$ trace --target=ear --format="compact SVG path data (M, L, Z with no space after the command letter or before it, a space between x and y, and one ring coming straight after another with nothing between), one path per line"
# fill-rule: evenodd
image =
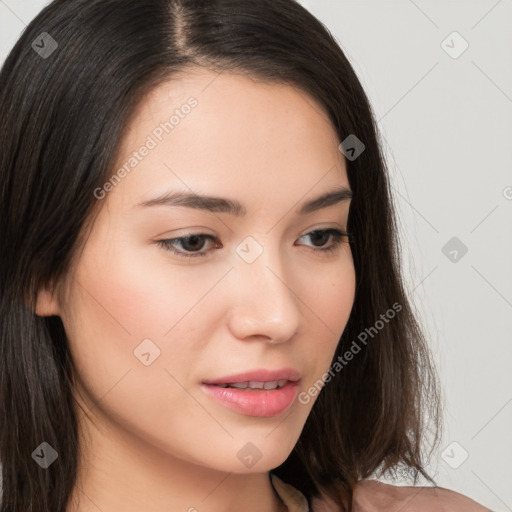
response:
M56 292L51 291L47 288L43 288L38 292L35 311L35 314L39 316L54 316L52 315L60 316L60 310L56 296Z

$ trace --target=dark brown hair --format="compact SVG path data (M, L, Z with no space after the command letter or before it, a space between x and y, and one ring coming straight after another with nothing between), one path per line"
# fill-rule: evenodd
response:
M294 0L54 0L28 26L8 56L0 72L0 354L0 457L3 471L1 512L64 512L76 481L79 443L72 390L73 365L63 324L58 316L38 317L33 313L38 290L52 286L65 276L83 241L82 236L99 204L92 192L110 177L124 128L138 103L156 86L195 64L220 72L242 73L269 83L289 84L316 99L323 106L341 142L353 133L366 147L358 158L347 160L347 174L353 194L348 223L356 275L355 302L332 363L366 333L368 341L357 355L323 387L290 458L272 472L301 490L309 501L322 490L340 504L340 509L350 510L353 485L361 478L407 470L417 483L419 473L433 482L425 469L427 433L432 434L433 450L440 432L438 383L422 330L409 303L401 277L397 226L386 168L371 106L355 73L335 39L322 23ZM35 463L31 454L44 440L58 452L58 459L45 470ZM43 55L32 46L45 32L59 44L50 55ZM382 328L374 327L394 304L402 307ZM48 53L52 43L46 39Z

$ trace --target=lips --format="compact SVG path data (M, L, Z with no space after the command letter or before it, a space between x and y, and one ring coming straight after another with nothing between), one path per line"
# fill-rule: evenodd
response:
M283 368L276 370L261 369L203 381L201 387L206 394L217 402L239 413L249 416L268 417L280 415L289 409L295 400L299 387L300 373L292 368Z

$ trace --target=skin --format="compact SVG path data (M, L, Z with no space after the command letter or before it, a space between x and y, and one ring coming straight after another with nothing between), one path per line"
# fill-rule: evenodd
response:
M65 327L76 369L75 392L83 451L79 459L79 479L68 512L203 511L213 512L286 510L271 486L267 472L281 464L293 450L316 398L303 405L296 400L284 414L265 418L249 416L229 409L206 395L200 387L201 380L253 369L292 367L300 371L299 392L305 391L328 370L338 341L346 325L354 301L355 273L350 247L346 237L333 254L314 250L335 244L332 236L319 239L306 235L316 229L336 228L346 232L350 200L301 216L295 212L306 201L340 186L349 187L344 158L338 148L339 140L324 111L310 96L289 86L257 82L245 76L224 72L219 75L202 68L193 68L153 90L136 109L121 143L115 171L143 144L150 133L193 95L199 104L105 197L83 250L69 274L53 291L41 290L36 311L39 315L59 315ZM172 189L236 199L248 210L244 217L167 205L136 207L140 203ZM211 240L188 245L175 242L176 251L208 253L205 257L180 258L156 242L193 233L210 234L222 245L218 249ZM235 248L250 235L264 248L262 254L250 264L238 255ZM161 354L147 367L133 354L143 339L151 339ZM262 455L259 461L250 468L241 463L236 453L251 441Z
M353 495L353 512L457 512L492 512L470 498L452 490L440 487L418 486L397 486L373 480L363 480L356 485ZM339 512L339 507L329 498L324 495L323 500L313 499L312 508L315 512Z

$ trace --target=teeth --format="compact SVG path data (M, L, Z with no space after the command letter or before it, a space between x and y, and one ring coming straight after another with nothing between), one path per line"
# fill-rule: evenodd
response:
M218 384L217 386L225 388L228 387L239 389L256 390L261 390L263 389L268 390L272 390L280 388L284 386L288 381L284 378L283 380L266 382L255 381L241 382L226 384Z
M249 383L250 382L240 382L236 383L228 384L228 387L233 387L239 389L245 389L248 387Z

